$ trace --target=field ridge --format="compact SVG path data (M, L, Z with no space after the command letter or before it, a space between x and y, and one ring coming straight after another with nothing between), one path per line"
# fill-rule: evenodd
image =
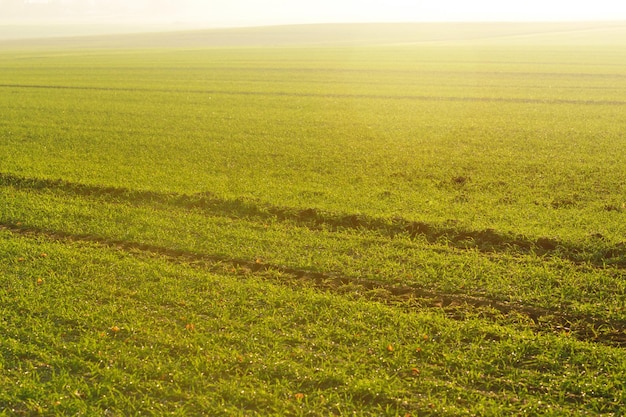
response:
M626 349L626 325L623 321L564 311L562 307L556 308L548 308L501 300L485 296L477 296L461 293L447 293L416 286L409 286L398 284L388 284L370 279L357 278L335 273L319 272L271 264L258 260L248 260L171 248L134 241L109 239L94 235L76 234L55 230L47 230L22 224L0 223L0 229L19 236L42 238L54 241L90 244L94 244L122 251L133 256L139 255L152 257L157 256L172 262L199 266L204 269L217 272L226 270L244 275L251 274L262 276L282 285L309 286L319 290L360 298L364 298L392 305L400 305L410 309L437 308L442 309L448 317L457 320L463 320L472 315L479 315L484 318L496 320L504 317L514 322L532 323L532 331L539 333L548 333L553 332L570 334L582 341L605 344Z
M0 172L0 186L37 191L54 191L78 196L103 199L112 203L124 202L133 205L157 205L187 210L197 210L215 215L238 219L287 221L315 230L322 228L333 231L344 230L367 230L392 238L397 235L405 235L413 239L424 239L430 243L444 242L451 247L462 250L477 250L484 253L520 253L556 257L576 263L584 263L597 268L626 268L626 242L613 244L607 243L591 250L585 246L546 236L532 237L504 232L489 228L481 230L470 230L395 217L390 219L361 214L335 213L315 208L302 208L278 206L243 198L221 198L210 192L191 194L145 190L135 190L123 187L91 185L59 179L32 178ZM591 236L597 241L603 241L603 236Z

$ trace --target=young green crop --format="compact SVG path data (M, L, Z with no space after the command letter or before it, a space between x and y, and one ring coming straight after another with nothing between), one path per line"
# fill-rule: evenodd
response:
M442 52L425 48L395 48L363 51L311 49L309 62L294 49L276 50L261 56L249 51L152 51L132 57L115 51L89 55L42 56L39 62L3 59L3 71L11 82L2 87L3 118L0 171L36 177L61 178L83 183L191 193L208 191L229 198L246 196L277 205L406 218L438 223L458 220L470 228L494 228L507 231L560 236L601 234L614 239L624 234L620 213L625 200L620 181L624 177L623 110L624 74L616 73L613 56L589 66L592 49L555 57L542 50L532 59L529 48L515 48L517 66L511 67L514 52L504 53L497 47L488 63L484 49L473 59L463 47L447 47L447 55L462 57L461 63L442 59ZM524 68L529 60L543 69Z
M450 320L435 311L416 311L324 293L305 287L292 289L266 281L261 274L207 273L200 267L139 253L132 254L95 245L31 239L0 231L2 285L0 295L4 318L1 322L0 405L7 414L142 414L281 415L330 414L385 415L412 414L439 415L520 413L566 415L575 412L618 413L623 403L626 357L623 350L577 341L566 336L533 334L473 317L461 322Z
M589 314L599 320L624 320L626 287L619 267L606 267L608 259L596 264L592 263L603 254L597 238L585 242L577 241L568 255L565 241L559 249L542 258L532 251L524 252L506 244L498 245L496 236L492 238L494 246L483 246L471 239L451 242L444 236L436 242L428 242L428 236L412 236L406 231L394 231L393 224L388 224L390 235L383 229L352 228L348 223L334 226L332 221L315 225L301 220L298 214L289 219L280 220L258 207L258 213L252 212L253 205L248 206L248 212L235 210L237 201L224 202L221 213L177 206L174 196L170 206L156 203L157 195L152 195L153 201L119 201L46 191L34 192L5 188L0 194L0 203L4 207L0 223L46 235L62 235L79 240L96 240L113 246L124 242L132 246L149 245L162 251L179 250L191 255L206 256L228 262L261 260L267 264L303 271L336 274L356 280L365 279L387 284L399 284L416 288L426 288L444 293L461 293L582 314ZM604 246L606 252L620 248Z
M100 39L50 41L56 48L0 49L0 387L0 412L9 415L55 414L360 415L572 415L618 415L623 412L626 364L624 211L626 75L621 43L599 31L575 45L554 34L531 40L526 37L382 46L200 47L198 35L186 35L195 48L111 49ZM160 35L143 35L134 42L163 39ZM446 39L443 26L433 39Z

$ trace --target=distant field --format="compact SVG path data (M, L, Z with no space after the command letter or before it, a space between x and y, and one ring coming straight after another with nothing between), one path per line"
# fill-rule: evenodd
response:
M0 259L0 387L0 414L95 414L322 415L355 413L359 415L622 415L626 401L626 134L626 24L400 25L282 27L0 42Z

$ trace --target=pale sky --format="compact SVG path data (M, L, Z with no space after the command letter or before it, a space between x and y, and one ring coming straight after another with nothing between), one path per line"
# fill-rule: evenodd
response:
M228 23L290 23L334 22L413 21L524 21L599 20L626 20L626 0L520 0L516 1L502 0L313 0L190 0L195 17Z
M194 22L209 26L229 26L337 22L400 22L459 21L566 21L589 20L626 20L626 0L427 0L224 0L0 0L0 21L51 20L119 21L124 23L140 19L163 22Z

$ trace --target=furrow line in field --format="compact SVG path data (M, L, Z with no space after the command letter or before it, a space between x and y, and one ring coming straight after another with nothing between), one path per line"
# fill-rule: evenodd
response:
M538 255L558 257L574 263L583 263L598 268L612 267L622 269L626 268L626 243L607 244L600 248L588 249L582 246L552 238L542 237L535 238L498 231L494 229L470 230L434 225L419 221L414 221L398 217L388 219L359 214L347 214L327 212L313 208L306 209L276 206L243 199L223 199L209 192L194 194L183 194L131 189L120 187L107 187L77 183L61 180L22 177L7 173L0 173L0 186L6 186L37 191L49 190L83 197L103 199L110 203L125 203L133 205L153 206L157 205L186 210L195 210L208 214L238 219L287 221L314 230L322 228L332 231L351 230L368 230L390 237L404 235L414 239L424 239L430 243L445 243L450 246L462 250L477 250L484 253L533 253Z
M583 314L566 312L559 308L547 308L460 293L445 293L418 287L391 284L332 273L324 273L265 263L257 260L238 259L217 255L199 253L138 242L109 239L93 235L79 235L56 230L47 230L35 227L0 222L0 230L28 238L44 238L53 241L92 244L111 249L119 250L133 256L157 257L172 262L201 268L210 272L236 274L245 276L253 275L281 285L288 285L297 287L308 286L340 295L366 299L408 309L439 308L449 317L458 320L477 316L496 321L515 323L522 322L539 333L568 333L581 340L626 348L626 322Z
M588 100L566 99L543 99L508 97L470 97L448 96L402 95L343 94L333 93L314 93L274 91L270 92L256 91L205 90L167 89L134 88L116 87L78 86L19 84L0 84L0 88L48 89L77 90L106 91L134 92L173 93L228 95L257 96L329 98L334 99L369 99L402 100L448 102L481 102L535 104L565 104L588 105L612 105L617 106L626 105L626 100Z

